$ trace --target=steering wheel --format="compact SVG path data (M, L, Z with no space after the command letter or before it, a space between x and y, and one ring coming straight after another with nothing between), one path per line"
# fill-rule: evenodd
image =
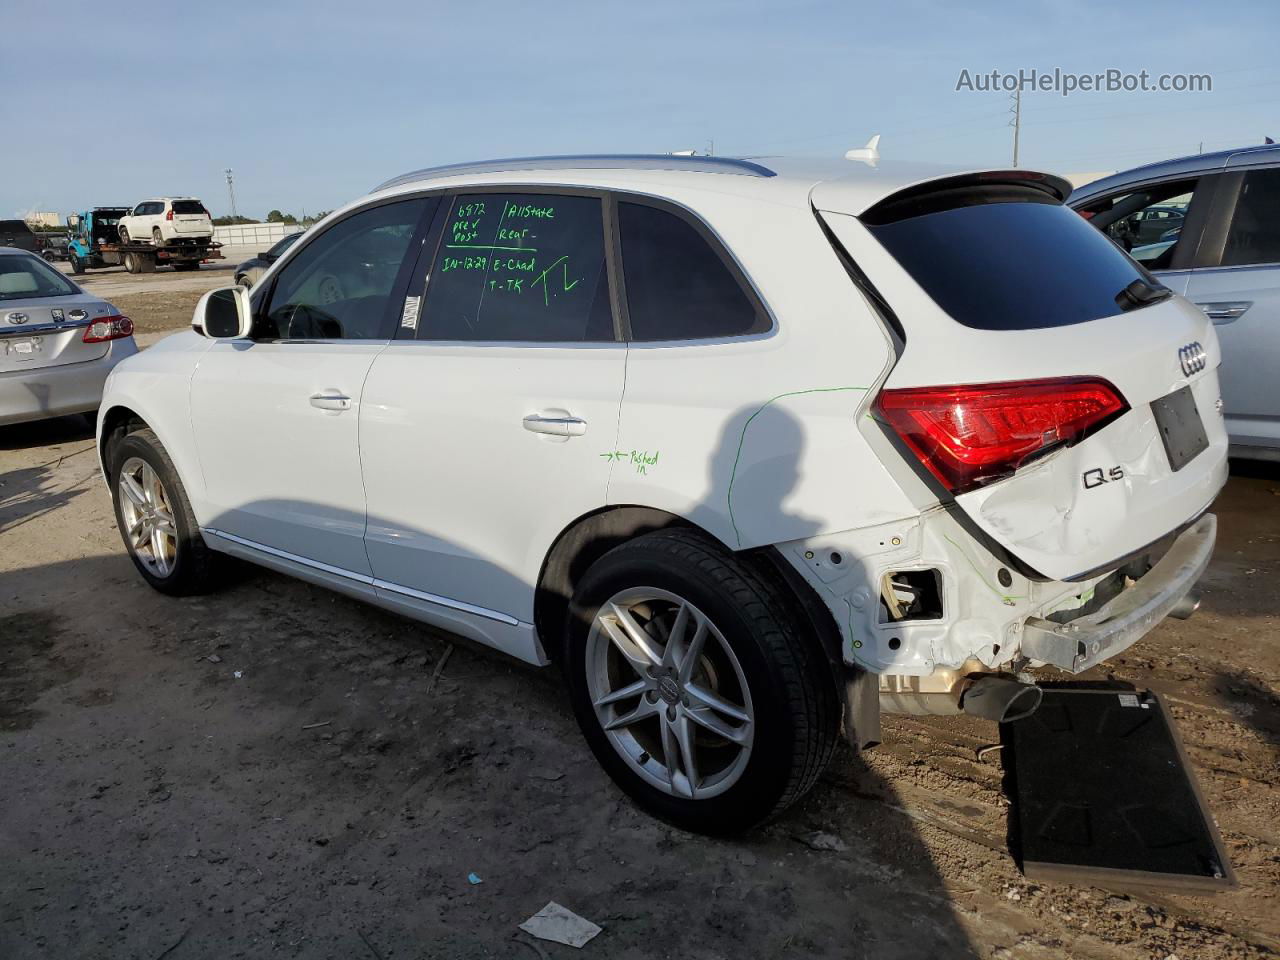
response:
M339 280L334 275L324 275L319 280L317 286L317 296L320 304L329 305L345 299L346 295Z

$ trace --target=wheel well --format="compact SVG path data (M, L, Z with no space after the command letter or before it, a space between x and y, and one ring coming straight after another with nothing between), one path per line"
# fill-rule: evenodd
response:
M535 627L550 660L559 661L569 602L581 577L596 560L618 545L653 531L674 527L701 529L684 518L653 508L624 504L581 517L560 534L543 563L535 596L534 613ZM810 634L818 639L838 676L843 666L841 634L830 611L812 588L774 547L764 547L738 553L738 558L749 564L762 576L785 585L787 595L795 600L794 614L810 624Z
M128 407L116 406L107 411L103 418L99 454L105 471L110 469L109 454L114 445L130 433L138 429L145 429L150 425Z

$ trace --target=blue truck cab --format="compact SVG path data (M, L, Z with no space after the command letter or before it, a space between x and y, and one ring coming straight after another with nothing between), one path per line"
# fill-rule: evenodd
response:
M69 230L68 257L73 274L82 274L86 268L108 266L103 256L104 248L114 247L118 239L118 226L120 219L131 211L129 207L97 207L66 217ZM120 261L112 259L112 266Z

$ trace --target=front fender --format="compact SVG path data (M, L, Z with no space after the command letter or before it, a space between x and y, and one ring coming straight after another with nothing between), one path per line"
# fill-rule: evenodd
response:
M203 523L207 514L205 484L191 424L190 384L200 358L213 342L191 331L183 331L166 338L118 365L105 385L97 426L97 440L100 469L106 474L103 428L126 411L145 422L153 431L175 464L197 519Z

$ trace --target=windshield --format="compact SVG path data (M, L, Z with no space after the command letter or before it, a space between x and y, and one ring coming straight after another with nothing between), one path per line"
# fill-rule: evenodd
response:
M283 238L270 248L268 253L272 255L278 256L284 252L290 246L302 236L300 232L288 235Z
M44 260L33 256L2 255L0 259L0 301L35 298L64 296L77 294L79 290L60 273L46 264Z

